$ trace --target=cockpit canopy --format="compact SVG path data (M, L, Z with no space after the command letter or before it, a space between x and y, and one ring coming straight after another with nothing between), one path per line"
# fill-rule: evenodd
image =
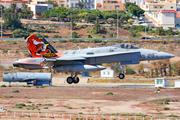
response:
M134 45L129 43L121 43L123 44L118 44L111 46L114 47L127 49L139 49L140 47Z

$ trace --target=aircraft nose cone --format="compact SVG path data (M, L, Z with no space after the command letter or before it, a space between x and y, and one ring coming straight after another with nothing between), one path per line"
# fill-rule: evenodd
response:
M15 67L19 67L19 64L17 63L13 63L14 68Z
M157 55L159 59L166 59L170 58L175 57L174 55L164 52L159 52Z

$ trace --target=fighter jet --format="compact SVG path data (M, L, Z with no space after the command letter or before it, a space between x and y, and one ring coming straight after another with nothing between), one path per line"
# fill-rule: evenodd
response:
M71 72L71 76L67 78L67 83L71 84L73 83L77 84L79 82L79 78L77 76L77 72L97 71L105 69L105 67L101 65L104 63L108 63L114 66L120 70L119 78L122 79L126 76L123 73L124 69L122 65L140 64L138 62L143 61L147 60L148 61L153 60L168 59L176 56L173 55L165 52L163 52L141 48L132 44L128 43L117 44L112 46L82 49L66 51L58 53L48 42L46 39L41 36L37 36L33 35L26 38L27 47L31 56L31 57L20 59L13 62L13 66L15 67L19 67L29 69L36 69L51 68L60 71L67 72ZM118 65L119 61L121 65ZM117 63L117 64L113 64L113 63Z

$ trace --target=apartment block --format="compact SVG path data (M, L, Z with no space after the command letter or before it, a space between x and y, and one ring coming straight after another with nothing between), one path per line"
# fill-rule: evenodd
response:
M97 3L96 9L99 9L100 11L115 10L125 10L125 1L117 0L102 0L102 2L101 3Z
M180 23L180 5L179 7L180 0L179 1L177 0L146 0L144 3L143 1L141 5L140 5L143 10L145 10L145 14L157 24L157 26L162 27L175 27L176 22L177 23Z
M45 4L47 3L45 2L49 0L32 0L30 2L30 4L34 5L39 4ZM61 6L60 7L61 1L66 1L64 0L50 0L51 1L58 5L60 8Z
M66 8L70 8L79 9L78 5L76 5L80 2L84 3L84 7L81 9L86 10L90 10L95 9L95 0L66 0Z

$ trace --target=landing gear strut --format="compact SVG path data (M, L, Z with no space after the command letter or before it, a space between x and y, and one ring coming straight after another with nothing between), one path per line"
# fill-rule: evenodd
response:
M67 78L67 83L70 84L74 83L75 84L79 83L79 78L77 77L77 73L75 72L76 73L72 72L71 75L72 76Z
M120 73L118 77L121 79L124 79L125 75L123 74L124 68L121 64L120 68L118 65L118 61L116 65L112 63L108 63L115 67L119 69L122 73Z

